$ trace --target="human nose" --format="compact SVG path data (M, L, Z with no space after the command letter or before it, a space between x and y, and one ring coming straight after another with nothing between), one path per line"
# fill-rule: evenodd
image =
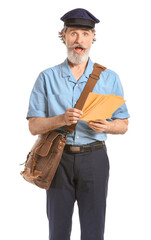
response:
M78 34L76 39L76 43L81 44L83 42L82 35Z

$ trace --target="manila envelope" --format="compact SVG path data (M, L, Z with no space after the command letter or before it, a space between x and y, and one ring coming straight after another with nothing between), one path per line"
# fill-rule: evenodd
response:
M82 115L80 119L81 120L89 122L90 121L95 121L98 119L102 119L104 120L109 119L113 116L111 115L126 101L122 98L124 97L113 95L103 95L90 92L88 95L88 96L82 109L83 114Z

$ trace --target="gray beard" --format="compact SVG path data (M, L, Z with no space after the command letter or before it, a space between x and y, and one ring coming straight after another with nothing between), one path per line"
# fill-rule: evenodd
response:
M89 56L90 48L85 49L85 50L84 54L80 55L80 54L75 53L73 49L67 47L67 53L69 61L74 64L78 64L77 65L82 63L86 61L87 60Z

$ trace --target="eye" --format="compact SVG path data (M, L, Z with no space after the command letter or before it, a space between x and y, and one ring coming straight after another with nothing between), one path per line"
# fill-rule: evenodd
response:
M76 36L76 32L72 32L71 34L72 36Z
M83 33L84 36L88 36L88 33L86 32Z

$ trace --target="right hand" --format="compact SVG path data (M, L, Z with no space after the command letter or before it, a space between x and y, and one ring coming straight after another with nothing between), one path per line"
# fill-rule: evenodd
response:
M70 126L68 125L76 124L81 117L83 113L81 110L74 108L67 108L65 113L64 116L65 125Z

